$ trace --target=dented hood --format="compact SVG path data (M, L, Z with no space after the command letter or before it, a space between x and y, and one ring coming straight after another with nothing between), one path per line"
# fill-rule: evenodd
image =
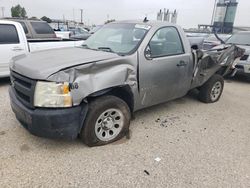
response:
M92 50L80 48L60 48L62 49L47 50L14 57L10 65L11 69L18 73L26 76L33 79L44 80L48 78L51 75L61 70L80 65L107 60L119 57L118 55L113 53L101 51Z

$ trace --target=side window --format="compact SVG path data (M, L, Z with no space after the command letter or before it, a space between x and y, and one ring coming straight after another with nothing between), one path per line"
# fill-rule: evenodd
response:
M54 34L54 31L47 23L43 22L31 22L31 24L33 28L37 34Z
M17 44L19 43L19 39L17 31L15 26L14 25L4 24L0 24L0 44Z
M178 32L176 28L172 27L166 27L159 29L155 34L149 43L149 47L151 52L151 57L160 57L174 55L182 54L185 52L184 51L181 39Z

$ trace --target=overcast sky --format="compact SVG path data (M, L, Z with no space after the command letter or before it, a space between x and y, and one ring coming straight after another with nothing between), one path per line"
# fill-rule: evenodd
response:
M108 15L110 19L122 20L127 19L143 19L147 13L149 19L156 19L156 14L159 9L166 8L172 10L177 9L178 13L178 24L186 28L193 27L197 27L197 24L210 24L213 10L214 0L0 0L0 7L5 7L5 16L10 16L10 10L11 6L18 4L25 7L26 10L29 17L34 16L39 18L45 15L54 19L62 19L64 14L66 19L74 19L78 21L80 20L80 9L84 10L83 14L85 23L96 24L102 24L107 19ZM250 0L239 0L238 12L237 10L235 25L240 26L250 26L249 17L250 19Z

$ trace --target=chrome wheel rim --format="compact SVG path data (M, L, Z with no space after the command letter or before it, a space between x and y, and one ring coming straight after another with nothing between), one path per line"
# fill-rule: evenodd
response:
M210 96L211 96L211 100L214 101L216 101L219 97L222 91L222 86L221 82L217 81L219 82L216 82L212 88Z
M116 138L120 133L124 125L124 116L122 112L118 109L109 109L105 111L97 118L97 120L95 124L95 133L98 139L102 141L110 141Z

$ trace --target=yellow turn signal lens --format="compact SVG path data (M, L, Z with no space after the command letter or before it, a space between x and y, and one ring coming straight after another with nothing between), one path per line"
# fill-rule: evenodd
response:
M68 94L70 92L69 89L69 85L68 84L64 84L62 90L63 88L63 94Z

